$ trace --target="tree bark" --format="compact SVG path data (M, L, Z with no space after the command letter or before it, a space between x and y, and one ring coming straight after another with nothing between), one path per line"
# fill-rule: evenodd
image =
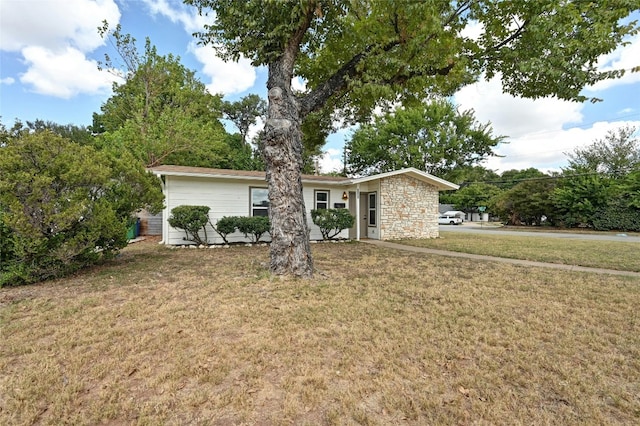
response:
M271 225L270 268L273 273L281 275L290 274L303 277L310 277L314 271L309 241L309 232L304 201L301 174L303 164L300 108L291 88L292 68L285 57L269 65L269 75L267 84L268 94L268 115L265 127L264 146L263 153L266 164L266 175L268 183L269 215Z

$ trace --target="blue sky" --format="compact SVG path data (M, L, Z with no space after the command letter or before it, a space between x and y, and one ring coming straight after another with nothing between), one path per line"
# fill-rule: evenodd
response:
M98 71L97 64L107 51L113 56L114 52L98 35L97 28L105 18L113 28L119 22L125 31L138 39L141 49L145 37L149 37L161 55L172 53L180 57L184 65L193 70L212 93L223 93L228 100L235 100L250 93L265 95L266 68L255 69L245 60L235 63L224 63L210 47L198 46L191 34L201 28L208 18L197 16L196 9L172 0L3 0L0 4L0 117L5 126L11 126L16 118L23 121L41 119L63 124L90 125L92 115L111 94L112 74ZM526 100L502 94L498 81L481 82L464 88L453 98L462 109L474 109L478 120L492 123L495 134L505 135L509 143L499 146L496 151L505 157L489 159L485 166L497 171L535 167L545 171L558 169L566 164L565 153L605 136L607 132L623 125L640 126L640 73L627 73L622 79L603 82L585 90L586 95L603 98L605 102L579 104L552 99ZM600 59L601 69L622 68L629 70L640 65L640 35L628 40L630 44ZM325 171L341 168L342 146L352 130L344 129L329 138L321 164Z

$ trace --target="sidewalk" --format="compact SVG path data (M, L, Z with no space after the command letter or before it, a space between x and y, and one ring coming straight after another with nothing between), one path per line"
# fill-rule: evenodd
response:
M524 266L548 268L569 271L595 273L634 277L640 279L640 272L624 271L608 269L578 266L574 265L558 264L498 257L456 252L418 247L400 244L386 241L366 239L360 241L362 242L385 248L428 254L477 260L498 262Z

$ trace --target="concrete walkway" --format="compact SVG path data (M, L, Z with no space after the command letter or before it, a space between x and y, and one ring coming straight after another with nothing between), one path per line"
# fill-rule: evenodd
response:
M485 235L506 235L522 237L556 238L601 241L614 241L640 244L640 236L634 233L630 234L622 233L613 233L601 232L597 233L563 232L544 232L540 230L533 231L513 230L492 226L483 226L482 223L474 222L466 222L460 226L444 225L439 225L440 232L457 232L478 234Z
M403 250L412 252L470 259L477 260L498 262L524 266L548 268L569 271L583 272L626 276L640 278L640 272L624 271L608 269L578 266L574 265L558 264L506 258L457 252L433 249L412 246L385 241L365 239L360 242L362 242L389 249Z

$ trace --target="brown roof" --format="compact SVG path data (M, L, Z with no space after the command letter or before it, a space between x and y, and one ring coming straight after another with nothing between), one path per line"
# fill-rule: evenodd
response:
M253 171L209 168L185 166L165 165L149 168L149 170L156 174L163 175L198 176L205 177L227 177L231 178L235 177L240 178L245 178L266 179L266 173L262 171ZM308 175L302 174L302 181L309 181L339 183L351 183L348 178L342 177L315 175Z

